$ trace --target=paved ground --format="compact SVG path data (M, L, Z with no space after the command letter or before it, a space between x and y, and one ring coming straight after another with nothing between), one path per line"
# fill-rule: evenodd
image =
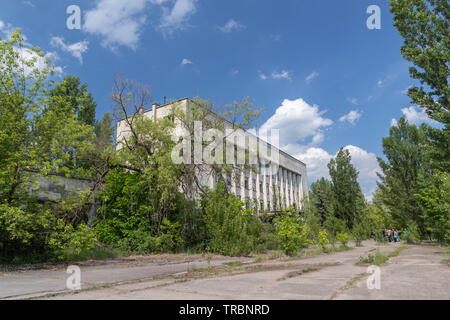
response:
M82 268L82 286L89 289L74 293L64 293L53 296L39 297L50 299L187 299L335 299L443 299L450 300L450 268L440 262L449 256L442 254L446 250L428 246L410 246L396 257L392 257L387 263L381 266L381 290L368 290L366 284L366 266L356 265L360 256L366 256L377 248L373 241L366 241L363 247L358 247L351 250L286 261L274 260L263 262L252 262L247 258L244 266L237 266L235 270L258 265L261 269L238 274L217 276L198 279L185 278L180 281L169 277L165 279L149 280L152 276L170 273L180 273L188 270L188 262L180 262L161 265L153 263L137 266L99 266ZM23 273L13 273L0 276L0 296L18 298L38 296L43 292L55 292L64 290L66 275L64 270L50 272L42 271L30 271ZM378 247L383 253L388 254L399 248L401 244L390 244ZM189 267L206 267L207 263L203 259L189 263ZM211 265L218 266L229 260L213 259ZM93 287L105 283L116 283L107 287ZM125 285L117 283L132 280ZM141 281L132 281L139 279L148 279Z

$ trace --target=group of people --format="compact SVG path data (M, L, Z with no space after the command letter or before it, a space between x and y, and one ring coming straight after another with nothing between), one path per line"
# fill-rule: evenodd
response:
M384 243L387 238L388 243L393 242L400 242L400 234L397 229L389 229L383 228L381 231L381 241ZM376 232L374 231L372 231L372 236L375 241L377 240L376 237ZM405 238L408 234L408 232L405 228L404 233L403 231Z

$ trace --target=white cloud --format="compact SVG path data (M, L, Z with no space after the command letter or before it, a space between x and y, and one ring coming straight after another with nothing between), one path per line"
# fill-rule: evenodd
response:
M186 58L184 58L181 63L182 66L190 64L192 64L194 63L190 60Z
M379 79L377 82L377 86L381 88L385 86L392 80L396 78L396 76L394 75L388 75L382 79Z
M223 26L219 26L216 28L225 33L229 33L233 31L237 31L240 30L245 29L245 26L242 24L238 22L233 19L229 19L225 25Z
M363 113L357 110L351 110L349 113L339 118L340 123L341 122L345 122L346 121L352 124L353 124L357 121L358 121L362 114Z
M240 71L238 69L234 68L232 68L231 73L231 75L235 77L238 76Z
M268 76L263 73L259 73L259 78L262 80L267 80L268 78Z
M36 6L30 1L22 1L23 4L31 7L33 8Z
M141 30L146 20L146 16L142 13L146 7L148 0L136 0L132 1L120 0L100 0L92 10L88 10L85 14L84 21L83 30L88 33L102 37L102 45L114 50L119 45L128 47L134 50L138 47Z
M324 111L319 111L319 107L316 105L310 105L302 99L292 100L285 99L280 107L277 108L274 115L267 120L261 127L262 132L272 129L280 129L280 146L286 146L291 144L295 144L301 141L305 142L308 138L312 140L308 142L311 145L316 145L323 140L323 136L322 129L331 125L333 121L323 117Z
M283 79L292 80L290 74L291 73L285 70L280 71L282 72L278 72L276 71L272 72L271 77L274 79Z
M51 59L57 57L56 53L52 52L47 53L42 57L35 52L27 48L14 48L18 53L20 58L26 62L24 64L20 64L20 67L24 69L25 74L30 74L34 69L42 70L50 66L46 63L47 59ZM55 66L54 71L56 76L61 76L63 73L63 69L59 66ZM28 66L26 63L32 61L30 60L34 60L34 63L32 67Z
M159 27L164 35L169 35L176 31L185 29L187 22L192 15L196 12L197 8L197 0L176 0L174 6L170 9L166 7L163 7L163 15ZM159 4L166 3L167 1L158 0L154 2Z
M48 59L51 63L55 62L58 58L57 52L50 52L44 53L44 56L40 56L35 52L28 48L33 47L30 43L26 42L27 38L25 34L21 33L24 40L23 46L22 48L16 47L13 48L18 54L20 58L24 60L24 63L19 63L19 68L23 68L25 74L27 75L31 73L34 69L42 70L51 66L47 62ZM11 33L17 29L10 24L11 23L6 23L0 20L0 32L6 37L4 38L10 39ZM63 73L63 68L60 66L54 66L53 70L56 76L61 76ZM25 65L32 60L34 60L34 63L32 67Z
M398 124L396 119L394 117L391 121L391 128L393 126L397 126L397 124Z
M67 44L64 42L64 38L55 36L56 37L52 37L51 42L50 42L52 46L59 48L64 51L68 52L73 56L79 60L80 64L82 64L83 63L82 54L88 50L88 42L86 41L82 41L71 44Z
M347 98L347 102L348 101L354 105L358 105L358 99L356 98Z
M285 99L275 112L260 128L260 133L268 132L272 129L279 129L279 144L280 148L307 164L308 181L311 183L322 177L330 178L327 165L332 157L336 156L319 147L325 137L325 132L333 123L333 121L324 117L324 111L321 111L317 105L310 105L302 99L292 100ZM376 173L379 169L376 155L358 147L352 145L348 145L344 148L350 151L352 158L352 163L360 173L358 180L367 199L370 198L370 194L376 187L376 183L377 177Z
M352 145L348 145L343 148L348 150L351 156L351 162L359 172L358 181L366 198L371 199L371 194L376 188L376 182L378 178L376 173L381 172L378 163L376 155L358 147ZM308 148L301 153L294 155L295 157L307 164L308 182L311 183L323 177L330 179L328 167L327 166L332 157L334 157L338 154L332 155L330 154L322 148L311 147L313 148Z
M319 76L319 73L315 71L314 71L306 77L305 80L307 84L310 84L312 81L313 80Z
M411 124L415 124L415 125L423 123L427 123L432 124L437 122L435 121L428 116L424 109L423 109L419 111L413 106L408 107L410 108L402 108L401 110L407 121Z
M12 32L16 30L15 29L10 23L6 23L1 20L0 21L0 31L4 36L5 37L3 38L10 39ZM22 35L24 38L25 41L27 39L25 35L23 34Z

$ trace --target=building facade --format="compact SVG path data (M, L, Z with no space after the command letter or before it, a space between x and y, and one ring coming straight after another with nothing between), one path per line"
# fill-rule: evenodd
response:
M264 169L249 170L247 165L232 164L231 172L225 173L223 177L218 176L218 173L211 173L203 174L199 179L202 185L214 189L219 180L224 181L229 191L237 195L241 201L245 201L247 206L257 207L259 213L266 212L275 212L292 205L299 211L303 199L308 197L308 189L306 165L302 162L249 132L241 130L240 134L244 139L232 141L236 151L248 148L248 140L256 141L260 149L269 150L270 156L267 156L265 168L271 167L271 170ZM163 105L153 104L151 110L139 110L142 115L150 119L158 119L171 116L172 108L177 108L185 113L189 113L194 102L186 98ZM120 120L117 125L117 149L121 149L123 145L123 139L127 139L130 133L126 120ZM232 124L223 119L225 128L231 128ZM212 113L211 117L220 117Z

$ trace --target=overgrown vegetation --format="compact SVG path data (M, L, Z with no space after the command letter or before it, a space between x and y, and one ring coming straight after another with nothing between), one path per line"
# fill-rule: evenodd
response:
M381 241L383 228L397 229L401 239L411 243L417 243L426 236L444 243L450 242L449 103L448 75L449 9L447 1L391 0L391 11L394 15L394 24L405 41L400 53L415 66L410 69L412 78L420 80L422 87L411 86L408 94L413 102L424 109L440 126L423 125L418 127L401 118L382 141L385 158L378 160L381 168L380 181L371 204L366 201L357 179L359 174L353 164L349 151L342 147L328 165L330 180L323 178L311 184L309 198L295 208L279 201L277 188L273 186L272 207L278 211L275 218L257 204L241 200L230 191L230 179L239 179L245 171L258 171L254 166L208 165L197 164L190 152L181 154L193 164L175 164L172 158L176 142L172 134L179 123L187 136L194 137L194 121L201 121L204 130L213 129L224 130L225 122L237 131L254 127L261 110L247 99L227 105L219 118L210 117L211 112L220 113L211 101L194 99L190 112L184 113L175 101L169 115L153 121L140 112L151 106L152 100L149 87L119 76L114 82L111 98L114 108L99 121L95 120L96 104L86 84L72 74L60 81L54 78L52 62L38 63L43 54L38 48L28 48L20 31L12 32L10 39L0 40L0 203L0 263L25 263L110 257L118 253L206 252L227 255L246 255L271 250L274 257L284 254L295 256L311 245L317 245L320 252L347 250L349 241L353 239L358 247L375 232L376 240ZM38 189L38 178L56 175L68 178L88 178L93 186L73 197L49 201L40 200L29 191ZM114 141L115 120L130 129L127 138ZM201 175L215 176L218 182L214 190L205 187L200 180ZM94 218L87 213L94 202L100 205ZM379 252L366 260L382 261ZM202 141L205 148L211 141Z

